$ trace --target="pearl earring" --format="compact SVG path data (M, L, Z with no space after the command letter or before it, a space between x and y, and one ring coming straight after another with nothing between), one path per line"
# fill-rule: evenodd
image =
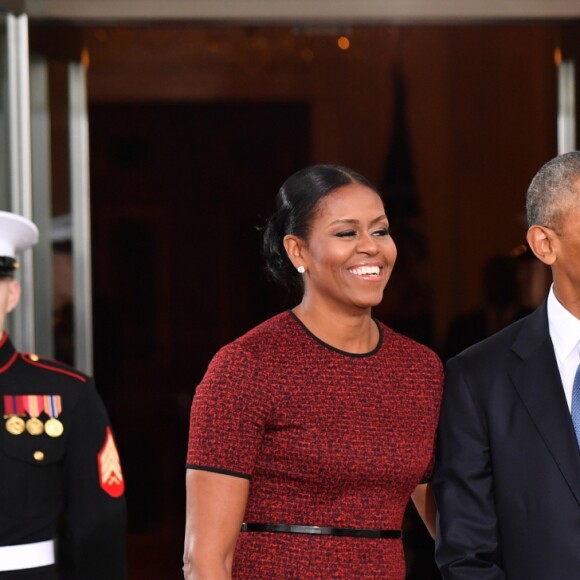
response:
M300 265L297 269L298 273L303 274L305 273L305 267L302 265Z

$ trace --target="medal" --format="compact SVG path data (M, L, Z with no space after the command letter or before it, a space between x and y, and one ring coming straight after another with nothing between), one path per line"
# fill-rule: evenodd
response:
M41 420L36 417L32 417L26 421L26 429L30 435L36 436L42 434L44 430L44 426Z
M63 434L64 430L64 426L63 426L62 422L55 418L49 418L44 425L44 430L47 435L51 437L59 437Z
M15 435L19 435L23 433L25 429L25 424L24 420L16 415L11 415L6 421L6 429L10 434Z
M44 412L49 415L50 418L45 422L44 429L46 434L51 437L60 437L64 431L63 423L57 418L60 414L62 410L61 397L60 395L44 395Z
M5 426L8 432L13 435L21 435L25 430L25 422L21 417L25 415L23 400L21 396L15 395L4 395L3 398L6 423Z
M24 408L30 417L26 422L26 429L30 435L36 436L41 435L44 431L44 425L38 417L43 411L43 395L24 395Z

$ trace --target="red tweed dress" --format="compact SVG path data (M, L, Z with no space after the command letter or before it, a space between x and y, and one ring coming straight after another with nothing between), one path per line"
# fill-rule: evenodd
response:
M268 320L220 350L213 359L192 400L187 466L251 479L245 522L374 529L401 529L405 506L417 484L430 480L443 375L441 362L432 351L378 323L381 337L377 349L365 354L352 354L337 350L314 337L290 311ZM246 580L281 579L319 580L328 578L404 580L405 566L401 540L360 538L265 532L240 532L234 558L233 578Z

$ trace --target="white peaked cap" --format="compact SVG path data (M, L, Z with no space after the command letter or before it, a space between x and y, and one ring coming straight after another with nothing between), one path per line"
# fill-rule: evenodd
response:
M38 229L34 223L25 217L10 212L0 211L0 257L6 257L15 258L17 252L23 251L37 243L39 235Z

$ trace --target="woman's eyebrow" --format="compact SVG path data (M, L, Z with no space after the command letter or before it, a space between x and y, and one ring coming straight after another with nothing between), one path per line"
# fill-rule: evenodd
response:
M345 218L343 219L339 219L335 220L328 225L332 225L337 224L339 223L350 224L356 224L360 223L359 220L351 218ZM381 214L383 215L379 216L371 221L371 225L373 225L378 222L384 219L386 219L386 214Z

